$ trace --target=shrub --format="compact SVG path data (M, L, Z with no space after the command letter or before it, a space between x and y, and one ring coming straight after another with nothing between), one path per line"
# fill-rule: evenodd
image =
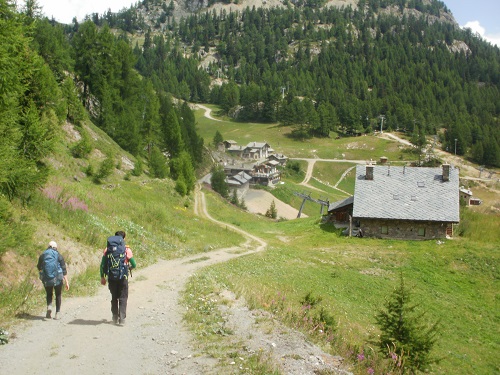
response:
M175 189L181 196L185 196L187 194L188 190L186 184L182 178L180 178L180 179L176 181Z
M115 163L114 164L113 157L109 156L101 162L99 169L95 175L94 176L94 181L95 183L99 183L103 180L111 175L113 171Z
M90 138L86 132L82 130L81 133L82 138L79 142L75 144L71 150L72 155L76 158L85 158L89 155L92 150L92 144Z
M143 172L143 166L142 161L138 158L135 163L134 168L131 173L132 173L132 175L137 177L140 176Z

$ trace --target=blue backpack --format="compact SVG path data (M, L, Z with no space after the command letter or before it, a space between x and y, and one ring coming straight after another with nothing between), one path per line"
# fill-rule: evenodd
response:
M126 251L124 239L120 236L112 236L107 239L107 249L105 254L106 258L106 266L104 269L104 273L108 276L108 280L120 280L128 277L128 268L125 263L126 261Z
M43 264L42 269L40 272L40 278L45 286L56 286L60 284L63 277L63 272L58 260L59 254L57 251L49 247L43 254Z

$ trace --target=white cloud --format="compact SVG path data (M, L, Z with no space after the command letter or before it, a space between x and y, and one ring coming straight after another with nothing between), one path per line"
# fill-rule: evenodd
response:
M38 2L42 7L43 13L49 18L54 17L57 21L69 24L72 22L73 17L76 17L80 23L85 16L93 13L104 14L109 8L113 12L117 12L125 8L129 8L134 1L135 0L108 0L104 1L100 0L39 0Z
M485 28L481 25L479 21L469 21L462 27L464 28L468 28L472 30L472 32L479 34L483 39L491 43L492 44L500 47L500 34L493 34L487 33Z

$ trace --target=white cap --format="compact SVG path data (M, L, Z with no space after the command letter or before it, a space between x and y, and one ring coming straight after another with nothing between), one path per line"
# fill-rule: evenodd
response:
M54 249L58 249L56 248L58 247L56 242L54 241L50 241L49 243L49 247Z

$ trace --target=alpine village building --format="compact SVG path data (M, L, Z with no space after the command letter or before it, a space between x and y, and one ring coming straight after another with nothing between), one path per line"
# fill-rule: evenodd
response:
M459 189L459 170L446 164L439 168L434 168L381 165L373 165L369 164L356 166L355 190L354 195L341 201L330 204L328 212L331 220L338 222L348 222L352 217L351 224L358 235L367 237L424 240L449 237L453 236L453 225L459 223L460 198Z

